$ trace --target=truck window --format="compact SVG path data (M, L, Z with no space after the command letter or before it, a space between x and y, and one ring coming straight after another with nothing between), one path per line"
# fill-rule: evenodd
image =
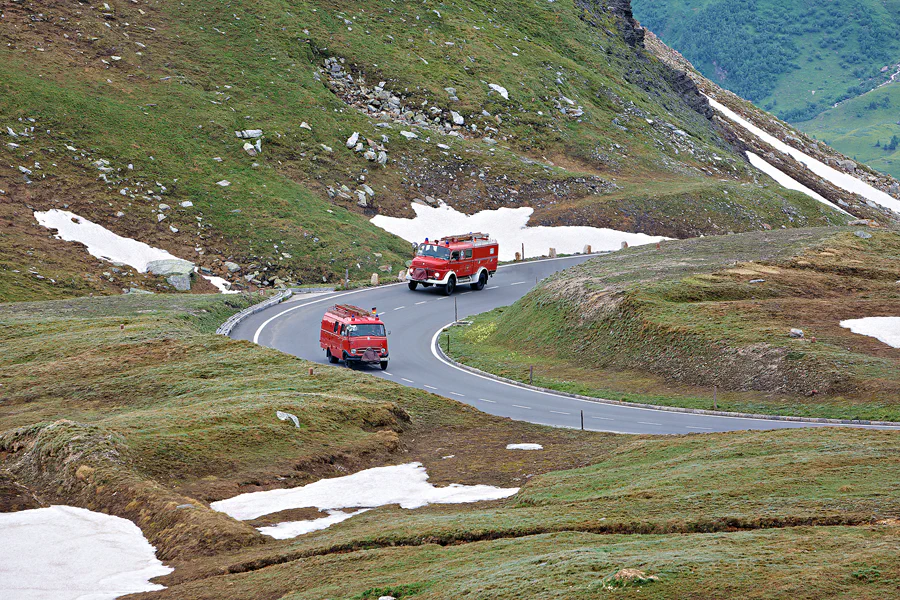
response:
M438 258L445 260L449 259L450 253L449 249L445 247L432 244L421 244L416 251L417 256Z
M473 256L473 250L471 249L467 249L462 251L464 260L465 259L471 259Z
M458 251L453 251L451 254L451 260L459 260L460 256L460 252Z
M358 337L371 336L384 337L385 335L384 324L356 324L347 326L348 332L350 337Z
M333 332L337 333L339 327L339 323L336 321L335 321L333 329Z

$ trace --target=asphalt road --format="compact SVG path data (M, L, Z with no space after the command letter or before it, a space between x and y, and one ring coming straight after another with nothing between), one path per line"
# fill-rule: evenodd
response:
M452 297L443 296L433 288L410 291L405 284L326 294L310 298L298 294L290 301L263 311L244 320L232 333L232 338L250 340L323 365L329 365L319 345L319 327L324 310L336 301L377 309L389 332L390 364L386 371L375 368L365 370L373 376L386 378L399 384L423 389L474 406L487 413L540 424L578 428L584 411L584 429L624 433L675 434L830 426L822 424L690 414L599 403L531 390L479 376L458 368L438 358L433 349L434 338L441 328L454 321L454 298L460 319L515 302L545 277L556 271L584 261L589 257L575 257L513 264L501 267L485 289L475 292L462 285Z

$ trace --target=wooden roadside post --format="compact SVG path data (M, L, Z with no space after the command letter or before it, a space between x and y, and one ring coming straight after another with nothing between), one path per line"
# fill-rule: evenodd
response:
M713 406L714 410L718 410L717 403L717 386L714 386L714 391Z
M584 415L583 410L580 411L581 419L581 430L584 431Z
M529 385L533 385L533 376L534 366L530 364L529 371Z

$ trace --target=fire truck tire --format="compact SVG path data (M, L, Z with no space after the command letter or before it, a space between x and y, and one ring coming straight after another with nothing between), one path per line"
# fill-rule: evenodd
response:
M338 362L338 361L337 357L333 356L330 351L330 349L326 349L326 356L329 361L329 362L333 364Z
M388 361L381 361L380 364L381 370L385 371L388 367Z
M408 287L411 291L415 291L417 289L418 283L419 282L413 281L409 281L408 283Z
M451 274L449 277L446 285L442 286L442 291L444 295L448 296L452 295L455 290L456 286L456 276Z
M478 280L470 285L471 289L477 291L482 290L486 286L488 279L488 275L487 271L482 271L479 276Z

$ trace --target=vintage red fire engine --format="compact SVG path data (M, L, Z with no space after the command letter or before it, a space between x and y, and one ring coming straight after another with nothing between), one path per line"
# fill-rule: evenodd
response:
M332 364L342 360L349 367L367 364L380 366L383 371L387 369L389 357L387 337L384 323L378 317L375 309L368 311L353 305L337 304L327 310L321 322L320 345L326 352L326 356Z
M482 290L497 270L499 249L498 243L486 234L480 233L470 233L463 235L448 236L434 241L426 240L417 246L416 253L406 276L410 290L415 290L419 284L425 287L435 286L446 295L451 295L459 284L469 284L472 290Z

